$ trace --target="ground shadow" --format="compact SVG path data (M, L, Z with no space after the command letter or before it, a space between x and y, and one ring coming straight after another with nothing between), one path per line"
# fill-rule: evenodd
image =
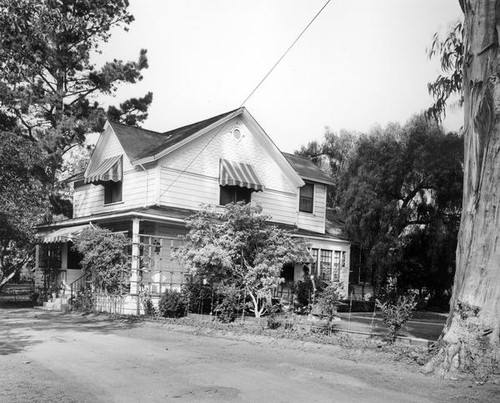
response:
M13 307L7 307L3 305L0 308L0 355L5 355L18 353L33 345L43 343L44 339L39 339L35 336L45 331L55 331L61 334L70 331L86 332L100 334L106 334L119 330L131 329L141 323L137 318L113 318L103 314L99 315L93 314L87 315L79 313L66 313L45 311L31 308Z

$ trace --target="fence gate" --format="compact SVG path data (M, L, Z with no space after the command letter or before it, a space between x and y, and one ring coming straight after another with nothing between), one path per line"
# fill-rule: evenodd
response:
M167 289L175 289L180 290L182 286L186 281L185 277L187 272L179 262L172 257L172 253L184 243L180 238L148 235L140 235L140 270L139 274L140 290L147 291L153 296L161 295Z

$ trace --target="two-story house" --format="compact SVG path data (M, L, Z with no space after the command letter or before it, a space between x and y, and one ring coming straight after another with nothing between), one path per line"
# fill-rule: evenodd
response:
M171 256L171 252L183 241L178 237L186 233L185 219L199 209L202 204L222 207L227 203L241 201L261 204L264 213L271 216L274 223L295 230L294 236L307 239L315 263L310 267L299 265L284 268L283 276L287 282L300 280L309 270L324 278L341 283L346 296L348 286L350 245L348 241L327 231L326 210L327 186L332 184L331 179L309 160L298 156L282 153L248 111L242 108L164 133L156 132L107 121L96 146L86 171L72 178L74 214L72 219L38 227L41 243L37 249L38 282L57 279L72 284L82 276L77 257L71 248L71 240L88 225L97 225L128 233L133 242L130 293L123 308L123 312L136 313L138 292L146 286L154 294L159 294L166 288L180 286L185 280L185 271Z

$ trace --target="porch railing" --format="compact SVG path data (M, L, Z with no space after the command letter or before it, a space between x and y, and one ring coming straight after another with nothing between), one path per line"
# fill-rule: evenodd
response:
M72 304L77 295L77 293L83 291L87 289L89 284L89 277L87 274L83 274L83 275L74 281L70 284L70 297L69 301L71 305Z

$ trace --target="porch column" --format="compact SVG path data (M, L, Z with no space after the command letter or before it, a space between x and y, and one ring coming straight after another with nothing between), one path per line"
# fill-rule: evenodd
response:
M35 246L35 263L34 278L35 286L38 287L42 286L43 284L42 276L40 268L40 245L38 242Z
M139 233L140 221L137 217L132 220L132 258L131 267L130 290L130 295L138 295L139 291L138 279L139 279L138 275L140 260L140 253L139 246L140 240Z

